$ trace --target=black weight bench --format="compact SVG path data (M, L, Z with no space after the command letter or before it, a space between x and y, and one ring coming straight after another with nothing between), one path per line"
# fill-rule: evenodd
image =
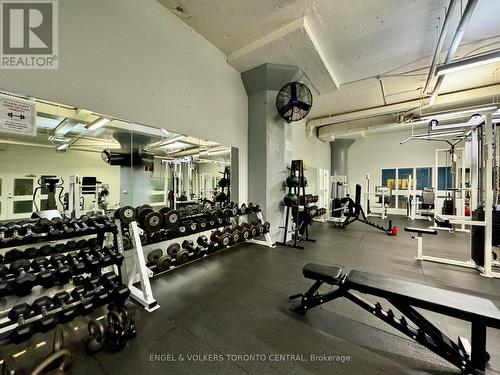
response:
M457 367L465 374L475 374L477 370L484 371L489 355L486 350L486 335L487 327L500 328L500 311L490 300L416 283L354 270L344 275L342 266L332 266L309 263L303 269L304 276L315 281L312 287L306 293L293 295L290 299L301 298L301 303L290 310L304 315L309 309L343 296L353 302ZM455 318L471 322L471 343L465 338L459 337L457 342L453 341L414 308L420 308ZM353 291L380 297L386 300L398 310L401 316L397 317L391 309L384 310L379 302L373 304ZM336 286L335 290L325 293L319 293L318 290L323 283Z

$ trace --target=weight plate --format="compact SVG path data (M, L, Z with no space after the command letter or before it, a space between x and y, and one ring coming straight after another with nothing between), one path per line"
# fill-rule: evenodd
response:
M115 212L115 218L118 218L122 223L127 224L133 221L135 215L134 208L130 206L127 206L120 208L116 211Z
M180 245L178 243L174 243L170 245L169 245L167 249L167 254L171 256L171 257L175 257L176 255L181 249Z
M166 206L165 206L161 208L160 209L158 212L163 215L164 215L170 211L171 211L171 208L170 208Z
M250 236L253 237L257 236L258 232L257 227L255 226L251 226L250 231Z
M149 263L154 263L160 258L163 256L163 252L162 250L158 248L151 251L147 254L147 259Z
M172 258L168 255L164 255L158 259L156 263L156 265L159 271L164 271L169 269L171 265L172 261Z
M244 228L243 228L241 232L241 236L242 240L248 240L250 237L250 231L248 229Z
M136 217L137 221L141 226L145 224L145 216L149 213L154 212L152 208L144 207L143 209L142 205L137 211L136 213Z
M187 232L187 228L186 227L182 225L183 226L179 226L178 229L179 234L183 235Z
M201 256L202 254L202 249L199 247L195 247L193 253L194 256L197 257Z
M224 233L220 238L218 242L219 242L220 245L225 247L229 245L231 240L231 236L227 233Z
M204 220L200 221L199 224L200 228L204 230L205 229L207 228L207 222Z
M196 232L198 226L197 223L194 222L190 224L190 231L192 232Z
M220 230L215 230L217 231L212 232L210 238L211 241L213 242L217 242L220 237L222 236L222 232L218 231Z
M160 229L163 223L163 219L162 215L158 212L153 211L146 214L144 218L144 229L147 231L154 231Z
M165 224L170 227L175 225L178 221L180 217L180 215L179 211L175 210L169 210L169 211L163 214L164 218Z
M231 237L231 243L234 244L240 242L241 238L241 232L237 230L236 230L232 232Z
M187 250L183 249L182 249L177 253L176 257L176 261L178 265L186 263L188 260L189 262L189 253Z
M269 222L265 222L263 225L264 229L264 233L268 233L270 230L270 224Z

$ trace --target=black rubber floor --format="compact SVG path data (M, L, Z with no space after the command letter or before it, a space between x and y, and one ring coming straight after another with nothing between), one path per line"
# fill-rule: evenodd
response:
M334 228L331 224L313 223L311 234L317 243L306 243L306 250L281 247L272 249L256 245L242 245L178 269L152 281L153 292L161 307L151 314L137 307L137 322L138 336L121 352L85 356L81 340L85 326L85 319L79 320L79 330L65 328L68 340L75 353L71 374L241 374L453 374L458 372L441 359L345 299L332 302L312 310L304 317L289 312L288 295L304 291L311 283L302 277L301 268L309 261L344 265L346 269L356 269L421 282L429 285L488 298L500 307L500 280L481 277L475 270L414 260L416 245L402 229L408 222L402 219L395 223L401 228L398 237L388 237L382 232L359 223L354 224L345 230ZM468 259L468 234L439 232L438 236L426 236L424 246L429 254L452 256L457 259ZM451 337L470 336L468 324L438 315L426 313L430 318ZM489 373L500 372L500 331L490 330L488 334L488 349L492 356ZM20 366L28 366L36 358L48 354L50 344L16 358ZM1 354L21 350L11 345L1 349ZM426 221L410 225L428 226ZM33 343L41 340L35 336Z

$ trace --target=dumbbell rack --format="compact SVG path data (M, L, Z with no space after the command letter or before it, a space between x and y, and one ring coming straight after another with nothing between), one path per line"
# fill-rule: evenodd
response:
M303 182L305 178L304 173L304 164L302 160L293 160L291 164L291 168L287 168L290 172L290 176L296 175L298 171L299 186L288 186L288 194L292 193L297 196L298 204L293 206L284 205L285 207L285 213L284 226L279 228L283 229L283 241L275 243L278 245L296 248L299 249L304 249L304 246L299 245L300 240L301 241L315 242L315 240L309 238L308 224L305 220L301 220L300 212L306 210L307 204L303 205L301 205L301 201L307 203L306 200L305 185ZM302 226L305 226L305 236L301 235L299 232ZM291 241L288 238L289 233L293 233ZM291 222L293 229L289 231L289 225Z
M132 258L132 264L128 264L124 261L122 267L122 275L127 279L126 283L131 293L131 297L144 306L146 311L151 312L160 307L153 295L149 279L166 273L174 270L178 268L214 254L205 254L203 257L194 259L166 270L155 273L147 265L145 257L145 251L153 247L163 246L166 247L175 242L180 242L186 239L195 238L203 235L210 237L211 232L226 226L223 225L198 232L151 244L142 245L141 240L141 236L144 232L135 221L131 222L128 227L132 244L131 252L133 256L125 256L125 251L123 247L122 224L118 218L116 224L118 228L117 241L117 246L120 253L124 254L125 258ZM275 246L268 231L268 233L263 234L264 240L254 238L244 241L246 242L274 248ZM243 214L231 217L231 224L238 224L241 217L249 215L254 215L264 223L264 219L261 211L254 213ZM240 244L239 243L220 250L220 251L232 248ZM140 283L140 288L134 284Z
M97 236L97 241L104 245L107 235L115 232L117 228L112 225L103 224L105 226L76 231L69 233L64 232L57 235L51 235L47 234L42 236L19 239L0 244L0 248L2 252L6 252L15 248L22 251L32 245L36 245L38 250L45 245L55 246L59 244L66 244L66 240L83 239L88 239ZM14 322L10 324L5 324L9 321L4 319L0 321L0 341L3 343L9 343L9 336L12 331L18 324ZM26 302L37 297L49 296L50 292L44 292L51 290L42 288L41 290L33 291L25 297L11 296L17 299L11 307L18 303ZM47 257L75 251L77 249L65 249L65 251L61 251L57 253L41 254L36 255L36 257ZM43 316L39 314L31 314L25 321L25 323L35 323ZM68 287L69 281L65 284L59 284L59 289L62 285L63 290L58 289L58 292L71 292L74 288ZM49 309L48 313L55 316L62 311L62 307L57 307ZM116 263L100 267L94 270L101 276L102 269L113 267L114 270ZM6 304L2 303L2 309L7 310L10 304ZM117 277L122 278L121 271L117 266L116 268L118 272ZM71 304L76 308L79 302L72 300ZM24 259L30 259L23 256ZM84 274L89 272L85 271Z

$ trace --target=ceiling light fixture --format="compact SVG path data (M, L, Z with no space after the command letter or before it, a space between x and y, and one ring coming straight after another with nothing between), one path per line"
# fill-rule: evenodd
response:
M435 75L438 76L462 70L469 69L473 67L489 64L497 62L500 62L500 51L491 53L485 54L469 58L462 59L457 61L446 64L442 64L437 66L435 71Z
M111 119L104 117L101 116L101 117L86 125L85 128L89 130L95 130L100 128L112 121Z

